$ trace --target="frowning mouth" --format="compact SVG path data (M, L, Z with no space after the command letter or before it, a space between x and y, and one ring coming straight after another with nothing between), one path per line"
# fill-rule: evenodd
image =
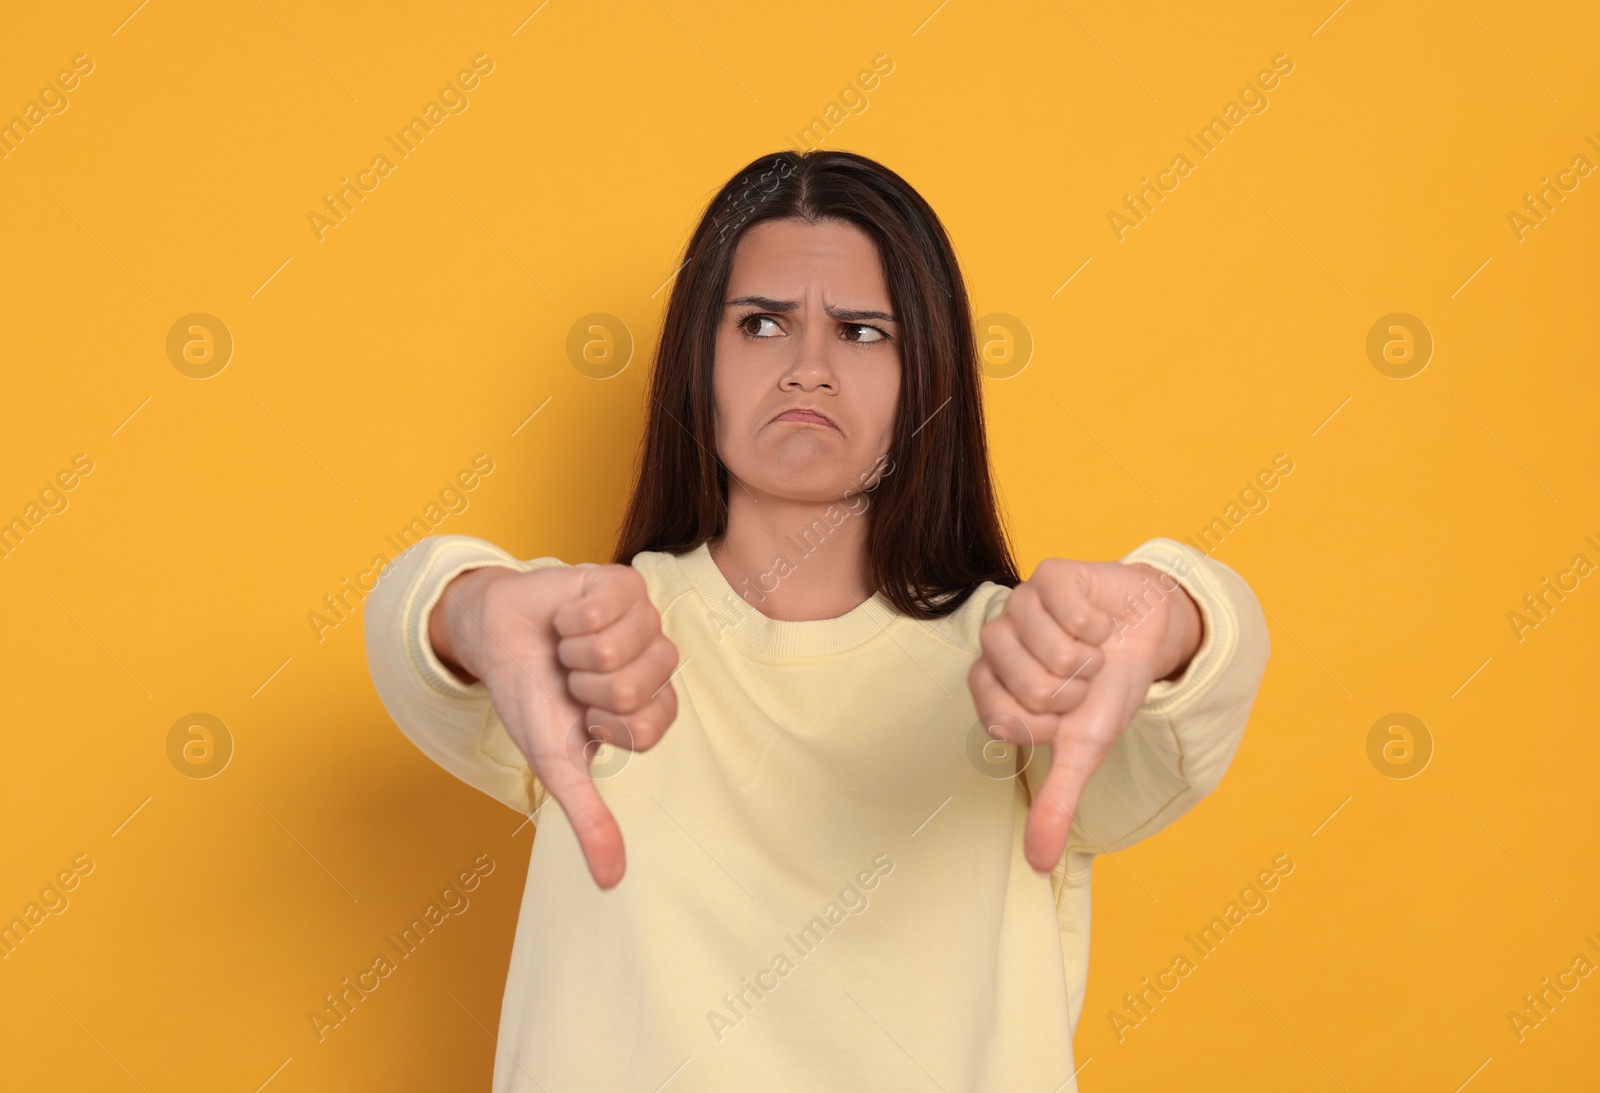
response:
M787 421L805 422L838 430L838 426L830 417L818 410L808 407L793 407L773 417L772 422Z

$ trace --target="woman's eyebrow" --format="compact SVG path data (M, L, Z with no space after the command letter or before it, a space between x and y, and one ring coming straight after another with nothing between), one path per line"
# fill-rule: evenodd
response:
M750 305L759 307L764 310L781 313L797 310L801 305L796 301L777 300L756 295L746 295L727 301L725 308ZM884 311L845 309L830 305L824 309L830 317L847 322L853 322L871 319L893 323L899 321L892 315Z

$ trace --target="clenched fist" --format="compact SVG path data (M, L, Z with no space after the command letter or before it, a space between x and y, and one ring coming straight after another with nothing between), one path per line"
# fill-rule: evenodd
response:
M1051 747L1050 767L1030 808L1024 840L1026 858L1035 870L1045 874L1059 862L1085 785L1122 731L1133 720L1152 682L1179 676L1201 644L1204 622L1196 605L1175 579L1149 565L1048 559L1040 563L1032 577L1014 588L1002 613L981 630L981 653L969 674L969 687L978 713L994 737L1007 743Z
M589 774L595 741L644 752L658 742L677 715L677 699L670 680L680 659L675 645L662 632L659 612L649 600L643 577L631 566L585 564L520 571L493 565L464 572L449 583L429 618L429 640L443 664L468 682L482 680L505 727L542 784L566 812L596 883L604 890L615 886L624 875L625 853L620 829Z

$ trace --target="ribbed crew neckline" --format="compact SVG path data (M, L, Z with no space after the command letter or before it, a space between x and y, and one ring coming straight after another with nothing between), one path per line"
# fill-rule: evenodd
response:
M819 620L777 620L765 615L735 590L710 555L708 542L674 558L690 585L698 592L729 639L754 652L779 657L805 657L843 652L867 642L900 616L882 593L876 593L842 616ZM760 590L751 585L752 594L759 595Z

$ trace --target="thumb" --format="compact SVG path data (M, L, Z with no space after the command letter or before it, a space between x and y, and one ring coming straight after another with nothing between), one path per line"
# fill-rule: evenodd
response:
M546 788L566 814L592 876L600 889L611 889L619 883L625 872L625 848L619 825L600 794L590 773L589 764L596 742L584 729L584 721L581 717L568 728L564 757L542 765L551 768L538 772Z
M1113 744L1123 724L1121 705L1109 680L1090 690L1081 706L1061 717L1051 745L1050 765L1029 810L1024 841L1025 855L1033 868L1042 873L1052 870L1063 856L1085 787Z
M1029 863L1038 873L1048 873L1058 864L1065 852L1070 831L1083 791L1094 765L1082 753L1080 743L1058 738L1051 746L1050 767L1029 808L1025 829L1024 852Z

